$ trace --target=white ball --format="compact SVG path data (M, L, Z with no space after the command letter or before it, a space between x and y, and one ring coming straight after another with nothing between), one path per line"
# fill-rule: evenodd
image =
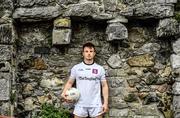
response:
M67 99L74 101L77 101L80 97L80 93L78 89L72 87L71 89L70 87L70 89L66 91Z

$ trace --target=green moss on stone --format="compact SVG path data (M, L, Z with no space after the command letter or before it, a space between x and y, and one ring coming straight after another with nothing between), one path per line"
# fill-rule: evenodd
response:
M178 22L179 24L180 22L180 12L176 12L175 14L175 18Z

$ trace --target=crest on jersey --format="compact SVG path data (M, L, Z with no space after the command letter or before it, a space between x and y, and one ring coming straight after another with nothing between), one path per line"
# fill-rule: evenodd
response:
M98 74L98 69L92 69L92 73L94 74Z

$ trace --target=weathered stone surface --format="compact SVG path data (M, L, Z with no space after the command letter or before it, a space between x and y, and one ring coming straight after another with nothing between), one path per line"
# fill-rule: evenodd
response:
M9 77L8 79L4 79L0 78L0 84L1 82L0 87L0 100L9 100L10 96L10 92L9 94L10 91L10 87L9 89L10 85L9 79L10 81Z
M112 88L123 87L124 85L124 79L119 77L110 77L108 78L109 82L109 86Z
M65 27L70 28L71 26L71 20L68 18L58 18L54 20L54 27L58 28L61 27Z
M109 112L109 116L112 117L119 117L117 118L123 117L127 117L128 115L129 109L110 109Z
M57 29L59 30L53 29L53 39L52 44L55 45L65 44L69 44L71 39L71 31L72 33L71 29Z
M117 16L117 17L111 20L110 20L106 22L110 24L115 23L128 23L128 19L127 19L123 16Z
M117 6L117 0L103 0L104 4L105 10L111 11L115 11Z
M13 0L0 0L0 4L1 2L0 7L1 11L0 12L0 18L5 14L2 12L6 11L6 10L11 12L11 14L14 8Z
M42 79L40 83L40 86L45 88L58 89L59 89L59 88L64 82L56 77L49 79Z
M173 42L172 46L174 53L179 54L180 54L180 45L179 47L180 43L180 38L177 39L177 40Z
M148 116L159 116L160 114L159 110L157 108L156 104L152 104L152 105L145 106L137 105L135 109L132 110L136 113L135 114L139 115Z
M160 44L156 43L146 43L148 44L144 44L138 51L138 53L143 53L141 54L146 53L150 54L155 53L160 50L161 47Z
M180 109L180 104L179 99L180 101L180 96L173 96L173 109L175 110Z
M156 90L160 92L161 93L163 93L169 90L170 90L170 88L171 86L166 83L165 84L159 85L154 85Z
M172 17L174 14L174 8L172 7L175 7L171 4L165 4L167 5L162 4L158 4L154 3L156 4L138 4L134 6L134 11L133 16L135 16L145 18L159 18ZM147 14L149 15L146 15Z
M179 118L180 116L180 109L178 109L174 110L175 114L174 112L174 118Z
M112 55L111 55L107 62L108 63L110 67L115 68L121 68L123 63L121 58L120 58L119 54L114 54Z
M12 23L13 22L11 17L12 13L12 11L8 10L4 10L0 11L0 24L5 24ZM0 9L2 9L1 6Z
M135 76L132 76L127 79L128 84L130 87L134 87L135 85L141 81L141 79Z
M47 69L47 66L42 58L36 58L34 61L34 68L38 70L43 70Z
M56 1L54 0L17 0L18 6L23 7L27 7L40 6L46 6L50 5L54 2Z
M92 17L94 20L108 20L114 18L112 14L106 13L102 13L104 12L97 14L93 14Z
M10 110L10 103L8 102L3 102L5 103L1 103L0 108L0 114L6 116L8 116L11 111Z
M4 25L0 25L0 43L6 44L10 44L14 43L15 38L14 33L13 27L12 24L2 24Z
M110 91L109 96L114 96L112 97L121 96L123 95L123 92L125 92L125 88L123 87L120 87L116 88L110 88L111 93Z
M13 49L12 51L12 46L8 45L0 45L0 55L1 53L0 57L0 61L4 61L9 60L11 59L12 53Z
M177 3L177 0L166 0L166 3Z
M127 39L128 37L128 33L127 29L123 24L119 23L112 23L114 24L110 24L107 26L106 33L108 36L107 41L120 40Z
M36 108L37 106L36 104L35 106L35 101L37 101L35 98L29 97L27 98L26 98L24 102L25 108L26 111L30 111Z
M154 64L154 57L150 56L152 55L146 54L144 55L140 55L132 57L129 59L128 59L127 63L131 66L138 66L147 67L155 65Z
M168 66L163 69L165 70L160 70L159 73L161 77L169 77L172 71L172 68L169 66Z
M129 34L128 38L129 36L128 40L135 43L144 43L146 41L147 37L145 34L145 30L141 27L134 27L129 29L128 28L129 32L128 36Z
M0 75L0 79L5 79L10 80L12 76L10 73L2 73L1 71Z
M125 95L124 94L124 99L123 97L124 101L129 102L137 102L138 98L136 94L134 93L129 93Z
M180 55L178 55L172 54L170 58L170 61L173 69L175 69L180 68Z
M110 100L110 107L113 108L121 109L128 108L128 104L122 99L119 97L111 97Z
M180 95L180 82L175 82L172 87L173 88L172 93L175 95Z
M78 0L59 0L59 3L62 4L66 5L71 4L76 4L80 1Z
M65 16L82 16L80 17L88 16L92 16L93 14L97 14L99 13L99 9L98 4L97 4L93 2L84 2L84 3L69 5L67 11L64 11L66 12L62 15Z
M13 14L13 18L16 19L20 19L22 21L38 21L45 20L45 19L49 20L58 16L61 14L62 14L61 9L62 8L58 5L54 6L43 7L27 8L19 8L15 9L14 13Z
M26 84L23 88L23 93L21 94L27 95L31 95L33 92L33 86L30 84Z
M157 36L160 37L167 37L177 35L179 32L179 27L178 23L175 19L169 18L165 18L167 19L163 19L159 21L159 24L157 28L156 27Z

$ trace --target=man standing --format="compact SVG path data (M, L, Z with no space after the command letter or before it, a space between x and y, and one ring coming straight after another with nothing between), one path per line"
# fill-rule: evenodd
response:
M95 46L91 43L87 43L83 45L82 56L83 54L83 62L80 63L74 66L73 67L71 70L70 76L67 82L61 95L68 103L67 95L65 94L68 89L70 89L75 81L76 79L76 86L78 90L79 90L81 95L78 101L75 105L74 112L74 118L85 118L88 116L90 116L92 118L102 118L104 113L106 113L108 110L108 98L109 94L107 81L105 75L105 71L103 67L95 63L94 61L95 53L96 55ZM102 103L101 96L101 92L103 97L103 101ZM102 93L101 90L101 85L102 87Z

